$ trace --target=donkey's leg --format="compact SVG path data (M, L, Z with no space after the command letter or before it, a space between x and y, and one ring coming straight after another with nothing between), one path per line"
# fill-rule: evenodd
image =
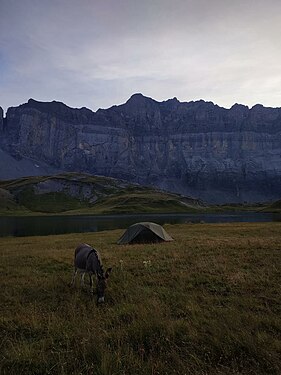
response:
M74 285L76 276L78 272L78 271L75 267L74 271L71 283L70 284L71 287Z
M93 295L94 291L94 285L93 280L94 274L90 273L89 272L90 282L90 291Z
M85 283L84 284L85 272L82 272L81 275L81 287L84 287Z

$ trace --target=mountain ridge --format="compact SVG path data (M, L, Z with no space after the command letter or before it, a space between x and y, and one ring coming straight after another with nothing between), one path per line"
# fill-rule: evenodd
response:
M196 197L212 203L236 203L278 200L281 195L281 140L281 108L270 108L258 104L250 108L241 104L235 104L229 109L202 100L187 102L180 102L175 98L160 102L139 93L133 95L123 104L94 112L84 107L80 109L69 107L60 102L40 102L33 99L17 107L9 107L5 118L0 110L0 147L9 154L17 158L30 158L44 163L58 170L83 172L118 178L175 192Z
M134 93L125 103L117 105L113 105L106 108L99 108L95 111L85 106L81 107L73 107L66 104L58 100L46 101L37 100L33 98L29 98L28 101L17 106L12 106L8 107L6 113L7 113L9 109L21 107L32 107L36 108L37 105L42 105L41 109L42 111L43 105L47 105L60 106L71 110L80 111L86 111L90 113L95 113L106 110L118 107L121 107L127 104L136 99L147 100L159 104L175 103L184 105L189 104L202 104L200 103L210 104L218 108L228 111L239 108L243 109L251 110L256 107L259 108L259 107L267 109L281 109L281 107L275 107L265 106L259 102L255 104L250 107L242 103L235 102L233 105L228 108L215 103L209 100L200 99L188 101L178 101L177 97L169 98L165 100L161 101L154 99L141 93ZM0 113L2 110L2 117L5 118L3 109L0 105Z

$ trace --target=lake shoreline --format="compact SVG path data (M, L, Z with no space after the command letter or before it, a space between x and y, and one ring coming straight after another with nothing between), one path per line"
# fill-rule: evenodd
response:
M130 210L126 212L125 210L123 211L102 212L96 213L94 211L90 210L87 212L80 210L74 210L58 212L24 211L26 210L18 211L16 210L0 211L0 217L31 217L54 216L97 216L126 215L133 215L166 214L172 215L185 214L226 214L230 212L269 213L275 214L281 213L281 209L277 208L270 208L266 206L245 206L213 206L215 207L209 206L210 207L199 208L201 207L196 208L192 207L183 211L162 211L161 209L157 210L137 211L135 212Z
M149 221L155 222L161 225L168 224L191 224L214 223L255 222L268 222L281 221L281 215L262 212L244 211L225 211L227 212L201 213L176 213L172 214L168 213L132 214L87 215L57 215L35 216L5 216L0 217L0 237L12 236L13 237L39 236L57 234L65 234L91 232L99 232L107 230L120 229L125 229L136 222Z

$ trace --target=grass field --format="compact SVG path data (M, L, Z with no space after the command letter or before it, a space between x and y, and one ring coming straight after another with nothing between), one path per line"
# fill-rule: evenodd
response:
M1 329L0 374L51 374L142 375L253 374L281 374L281 306L280 299L281 271L281 223L236 224L204 224L166 225L166 229L176 240L171 243L117 246L116 241L123 232L119 230L107 232L39 237L11 238L0 238L1 276ZM105 265L114 267L109 283L104 306L97 307L87 290L71 289L68 285L72 275L72 263L74 247L80 242L87 242L99 249Z

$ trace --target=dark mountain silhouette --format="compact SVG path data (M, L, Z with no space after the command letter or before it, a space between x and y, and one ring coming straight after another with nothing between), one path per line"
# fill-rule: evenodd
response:
M39 102L31 99L25 104L7 109L6 118L0 110L0 128L2 153L17 160L30 160L56 170L83 172L119 178L183 194L197 197L209 202L251 202L275 200L280 199L281 193L281 108L267 108L257 104L250 109L245 105L235 104L229 110L203 100L181 103L175 98L160 102L136 93L124 104L93 112L87 108L73 109L60 102ZM0 168L0 178L5 178L2 172Z

